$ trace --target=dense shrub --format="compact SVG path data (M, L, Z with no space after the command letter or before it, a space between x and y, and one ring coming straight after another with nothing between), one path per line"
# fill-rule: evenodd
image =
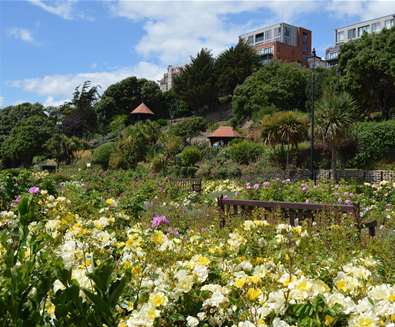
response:
M109 161L111 154L114 150L114 143L106 143L101 145L93 151L93 154L92 159L93 163L101 165L103 169L107 169L108 167Z
M189 167L194 166L197 162L201 160L202 154L198 147L194 146L188 146L183 149L183 151L177 156L179 156L181 163L181 165L185 167Z
M207 122L204 118L200 117L192 117L194 118L187 119L177 123L170 129L170 133L174 135L179 136L185 139L191 138L195 136L199 135L200 132L206 130L207 128Z
M254 162L259 159L264 150L264 146L249 140L242 140L231 144L226 150L227 153L232 160L237 162L241 164L249 164L250 162Z
M390 151L394 151L395 147L395 120L389 120L391 121L379 122L367 122L356 124L353 133L357 143L357 153L352 162L357 166L363 168L376 161L381 159Z
M260 110L265 107L275 107L281 110L304 110L307 97L306 92L308 76L308 71L294 64L290 64L275 62L266 65L246 79L244 83L239 86L235 89L232 101L232 108L236 117L239 121L249 117Z
M127 169L136 167L137 163L145 160L151 148L156 142L159 135L158 131L160 126L156 123L151 121L143 123L139 123L124 130L119 141L116 143L115 151L111 153L109 164L109 168L122 168Z

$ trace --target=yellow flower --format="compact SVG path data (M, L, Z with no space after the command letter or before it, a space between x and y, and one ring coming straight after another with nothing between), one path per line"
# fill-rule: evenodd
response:
M246 279L244 278L239 278L234 282L234 286L238 288L243 288L246 282Z
M121 320L118 325L118 327L127 327L127 323L123 320Z
M395 302L395 293L393 293L388 296L388 300L391 302Z
M336 280L336 285L337 289L338 289L344 292L347 291L347 284L345 280L341 279L337 281Z
M158 245L160 245L164 243L165 239L165 238L164 234L160 231L155 231L152 236L151 238L152 242Z
M327 326L333 325L331 324L334 322L334 318L329 315L327 315L326 314L324 324Z
M253 275L254 276L249 276L248 278L248 282L253 284L257 284L260 283L261 279L259 276Z
M50 302L46 304L46 311L49 316L54 317L55 315L55 309L56 309L55 305L51 302Z
M207 257L203 256L199 256L198 260L196 261L201 265L205 266L209 265L210 261Z
M255 301L261 294L262 293L261 290L254 288L249 288L246 294L247 299L251 301Z
M395 314L394 314L390 316L391 321L394 321L395 323Z
M166 296L161 292L159 292L151 294L149 299L150 303L154 305L156 307L162 306L166 305L168 300Z
M109 206L113 206L115 202L114 199L110 198L106 199L105 203Z

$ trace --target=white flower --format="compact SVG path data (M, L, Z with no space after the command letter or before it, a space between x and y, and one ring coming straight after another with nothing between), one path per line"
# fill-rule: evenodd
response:
M238 327L255 327L257 326L253 323L249 321L241 321L243 322L239 322Z
M59 280L58 279L56 280L55 281L53 285L53 291L55 294L58 290L62 290L66 288L65 287L63 283Z
M190 327L195 327L199 325L199 320L196 318L192 316L188 316L187 319L187 326Z
M272 327L289 327L289 324L288 324L284 321L279 318L276 318L273 320Z

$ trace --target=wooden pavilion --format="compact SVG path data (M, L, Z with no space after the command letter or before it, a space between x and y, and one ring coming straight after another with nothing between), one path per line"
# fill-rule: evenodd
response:
M147 106L142 102L141 104L132 111L130 112L130 116L133 121L142 121L152 119L155 114L151 111L149 107Z
M241 135L235 130L232 127L228 126L219 126L215 131L208 135L208 139L209 139L212 146L215 144L221 145L226 145L232 140L236 138L241 138Z

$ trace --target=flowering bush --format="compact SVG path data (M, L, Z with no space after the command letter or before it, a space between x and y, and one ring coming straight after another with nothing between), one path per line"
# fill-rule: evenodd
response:
M0 314L3 325L56 326L241 326L381 326L393 327L395 323L395 263L391 258L395 236L391 232L361 245L356 232L346 221L344 226L334 225L326 227L291 226L282 223L270 224L264 220L247 220L224 230L208 224L205 229L187 229L181 234L149 227L150 221L135 224L121 209L115 198L106 198L98 205L99 209L88 216L80 213L74 203L66 197L49 195L45 190L34 194L25 193L15 210L0 212ZM169 226L172 220L157 215L151 223Z

